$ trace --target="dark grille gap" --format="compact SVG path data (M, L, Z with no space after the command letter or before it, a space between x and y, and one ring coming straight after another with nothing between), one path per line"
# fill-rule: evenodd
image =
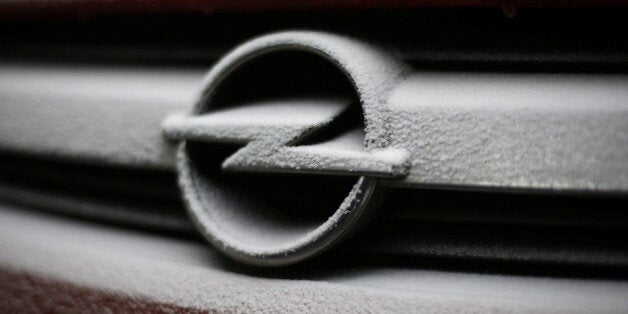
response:
M344 74L332 63L320 56L307 52L296 50L291 50L272 52L259 56L234 70L220 85L212 98L210 111L227 107L237 104L259 102L260 100L282 98L292 98L307 99L312 96L333 96L347 98L357 98L351 85Z
M506 18L500 8L426 8L417 10L375 10L296 12L260 12L232 14L217 12L210 15L193 15L109 16L38 20L21 19L0 21L0 57L12 60L44 60L56 62L82 62L119 63L134 65L150 64L206 67L238 43L260 34L289 29L318 29L367 38L387 46L396 46L405 61L421 68L460 69L531 72L547 71L558 72L619 72L628 70L628 42L626 8L571 8L556 9L522 8L516 18Z
M547 191L509 192L493 192L435 189L390 189L390 195L387 206L380 211L382 219L397 220L419 221L431 223L453 222L458 223L486 223L510 226L521 226L530 225L552 227L588 228L611 230L620 230L628 227L628 197L621 195L569 194L562 192L557 195ZM482 204L469 211L470 204Z
M245 173L230 173L226 174L220 170L220 164L242 146L219 144L211 144L191 142L189 146L196 167L201 175L214 179L244 192L260 202L265 202L271 208L277 210L277 215L296 224L313 225L320 224L332 215L355 182L354 178L344 177L310 176L275 174Z
M46 160L29 156L6 154L0 154L0 201L6 201L54 212L100 221L110 222L126 226L163 232L189 235L194 234L194 230L185 213L176 184L176 178L172 173L107 167Z
M422 189L392 189L372 222L347 243L311 262L338 265L399 265L410 267L532 274L558 274L562 276L625 274L628 266L628 198L620 195L569 195L544 192L465 191ZM173 174L41 160L33 157L0 154L0 201L7 201L58 213L164 233L190 236L195 233L183 207ZM321 203L305 196L333 198L334 191L344 195L339 187L347 186L345 181L333 185L335 178L329 179L312 177L263 175L229 175L244 189L276 188L278 183L285 181L284 192L269 194L277 203L310 205ZM295 219L320 220L331 213L316 211L317 206L306 206L297 211L282 213ZM228 156L234 148L219 150L215 144L207 151L202 144L199 148L214 157L202 160L204 165L222 151ZM309 187L306 194L301 193L304 186Z

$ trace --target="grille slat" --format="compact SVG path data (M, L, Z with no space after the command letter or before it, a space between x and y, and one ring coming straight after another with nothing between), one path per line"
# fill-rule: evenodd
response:
M185 212L176 185L175 175L165 172L116 168L42 160L38 158L0 154L0 200L20 204L43 210L134 227L145 228L167 233L194 234L194 229Z
M545 193L528 193L501 191L468 191L421 189L395 189L389 192L373 220L349 241L335 250L341 254L358 251L361 259L402 257L439 260L450 267L461 268L472 262L489 262L516 268L524 265L535 265L527 273L543 272L546 267L569 266L622 273L628 266L628 216L625 211L628 206L628 199L621 195L595 194L588 195ZM174 174L95 166L44 160L27 156L1 155L0 160L0 201L20 204L47 211L127 226L145 228L163 233L193 235L195 231L181 201L172 197L178 194ZM40 180L33 175L44 169L50 170L40 172L47 178ZM69 184L72 178L82 178L81 184ZM290 194L285 197L298 199L297 195ZM120 185L111 184L114 177Z
M296 93L305 100L324 91L340 92L355 100L350 121L342 120L301 143L361 162L345 150L347 143L329 138L348 125L361 132L352 145L366 150L362 142L407 150L409 173L403 176L377 180L377 211L373 220L335 250L353 261L355 252L369 260L382 255L384 259L437 260L436 265L452 264L459 268L472 262L506 265L535 265L527 271L535 274L550 266L572 266L624 272L628 269L628 148L628 92L628 51L625 10L606 9L568 10L525 9L515 18L505 18L500 10L462 8L395 11L348 12L226 14L217 12L210 17L171 16L151 17L94 17L86 20L4 21L0 28L0 135L0 201L130 227L190 235L197 231L187 215L176 181L175 143L164 136L166 118L192 110L208 67L229 52L230 48L258 34L286 29L325 29L336 34L327 48L315 44L313 58L291 51L303 38L295 37L273 57L255 65L248 56L231 87L216 93L223 109L232 109L230 100L249 100L254 107L263 98ZM301 224L313 229L331 215L326 205L340 203L355 176L340 179L330 174L351 174L342 164L338 172L306 171L321 166L308 161L282 173L245 173L222 173L220 165L237 148L192 144L200 152L193 160L210 179L229 181L229 190L272 204L254 212L244 211L241 227L256 241L269 234L254 232L262 217L269 217L267 232L276 225L275 216L290 218L281 227L288 231ZM365 102L383 106L366 120ZM364 53L370 44L379 45L383 54ZM235 211L223 210L219 217L230 223ZM352 36L349 46L337 46L344 33ZM319 58L331 51L339 54L333 61ZM254 109L252 120L267 122ZM206 189L216 199L216 190ZM354 52L345 49L356 43Z

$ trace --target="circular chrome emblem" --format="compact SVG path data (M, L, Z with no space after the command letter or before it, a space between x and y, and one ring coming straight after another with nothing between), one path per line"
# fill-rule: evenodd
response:
M384 106L381 101L389 86L403 74L403 68L378 49L352 39L323 33L309 32L286 32L261 37L241 45L221 59L208 74L204 88L191 114L173 115L164 122L165 136L180 141L178 164L180 183L190 213L200 231L218 249L238 261L259 266L278 266L292 264L309 258L344 240L369 217L377 192L378 178L393 178L405 175L407 154L402 150L389 147Z

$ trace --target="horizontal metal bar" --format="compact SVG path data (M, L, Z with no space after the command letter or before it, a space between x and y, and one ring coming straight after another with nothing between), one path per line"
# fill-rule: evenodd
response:
M415 72L394 88L388 100L388 126L391 132L391 147L409 150L411 157L410 175L396 184L498 188L601 191L628 191L628 78L624 75L543 74L460 72ZM164 69L154 69L95 67L85 68L37 65L1 64L0 77L0 150L126 166L174 169L173 145L162 137L161 123L174 112L186 112L191 108L197 88L201 83L202 71L179 71Z
M103 66L72 66L29 64L0 64L0 150L107 164L148 168L173 168L174 161L173 144L162 137L161 122L172 113L189 110L203 75L203 71Z

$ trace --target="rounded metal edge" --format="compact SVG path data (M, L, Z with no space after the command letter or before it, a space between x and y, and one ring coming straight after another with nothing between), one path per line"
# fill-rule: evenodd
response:
M205 111L216 90L224 80L228 76L244 64L256 58L269 53L284 50L295 50L311 53L319 56L332 63L342 72L352 85L359 99L364 117L366 134L366 148L384 148L390 144L387 103L389 94L393 87L411 72L411 68L395 57L392 53L377 46L350 37L319 31L311 31L295 30L273 33L260 36L247 41L231 50L213 66L204 79L203 88L197 96L197 101L193 107L193 114L201 113Z
M360 177L340 206L328 220L313 231L306 234L298 241L289 247L281 247L274 250L252 250L250 246L224 235L232 232L223 228L216 220L211 218L211 206L207 206L202 199L201 193L207 192L198 187L199 178L192 165L184 142L180 143L177 155L177 167L179 171L179 184L183 192L187 210L191 217L193 222L204 238L226 255L242 263L256 266L275 267L291 265L313 257L339 243L345 240L364 224L370 217L369 212L373 213L371 200L375 198L378 193L378 180L373 178Z
M322 32L302 31L289 31L260 36L244 43L231 51L214 65L205 79L203 88L193 109L193 114L199 114L205 111L215 91L226 78L243 64L267 53L284 50L300 50L318 55L335 65L345 75L352 85L359 99L365 117L367 138L365 144L369 147L386 147L389 143L385 113L386 96L393 85L407 73L407 67L384 51L374 46L346 37ZM378 179L366 177L360 177L340 206L328 220L313 231L305 235L291 246L270 250L258 250L222 235L229 233L221 231L221 226L211 219L208 206L204 205L196 183L199 179L192 166L183 141L180 145L177 164L180 184L188 210L195 224L205 238L222 252L240 262L257 266L277 267L297 263L312 257L346 239L368 220L376 202L371 202L377 192Z

